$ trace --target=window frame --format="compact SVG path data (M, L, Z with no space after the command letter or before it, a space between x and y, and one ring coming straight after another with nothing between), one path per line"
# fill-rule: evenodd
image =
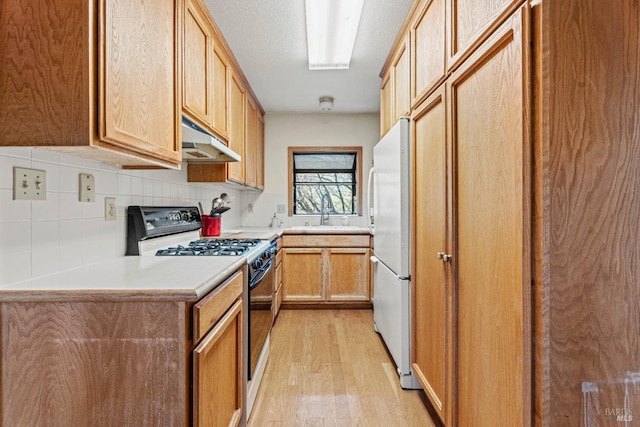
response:
M311 216L319 214L293 214L294 192L294 154L320 154L343 153L354 153L356 156L356 167L355 171L356 189L356 199L355 204L356 210L356 214L349 214L349 216L362 216L362 146L339 146L323 147L315 146L303 147L298 146L296 147L288 147L288 216Z

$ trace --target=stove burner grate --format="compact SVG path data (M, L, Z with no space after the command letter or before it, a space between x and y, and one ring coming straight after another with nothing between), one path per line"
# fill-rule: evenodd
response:
M237 256L246 254L251 248L261 243L260 239L204 239L194 241L189 243L188 248L181 245L159 250L156 253L157 256Z

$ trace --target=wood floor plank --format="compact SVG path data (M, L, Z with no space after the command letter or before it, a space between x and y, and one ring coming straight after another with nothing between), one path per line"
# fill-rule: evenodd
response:
M404 390L400 387L397 373L378 335L373 331L372 310L282 310L271 333L270 357L249 423L249 427L277 426L281 427L298 426L353 426L436 427L420 397L420 392Z

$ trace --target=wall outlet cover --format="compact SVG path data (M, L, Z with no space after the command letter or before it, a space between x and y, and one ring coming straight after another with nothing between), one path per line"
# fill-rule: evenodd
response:
M284 204L277 204L277 213L282 214L286 213L286 205Z
M116 212L116 199L112 197L105 197L105 220L108 221L112 221L116 220L117 215Z

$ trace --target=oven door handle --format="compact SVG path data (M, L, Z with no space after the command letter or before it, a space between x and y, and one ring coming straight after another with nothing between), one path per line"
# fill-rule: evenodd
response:
M250 289L251 289L255 288L260 281L266 276L271 269L272 267L272 260L271 260L266 264L250 279L249 288Z

